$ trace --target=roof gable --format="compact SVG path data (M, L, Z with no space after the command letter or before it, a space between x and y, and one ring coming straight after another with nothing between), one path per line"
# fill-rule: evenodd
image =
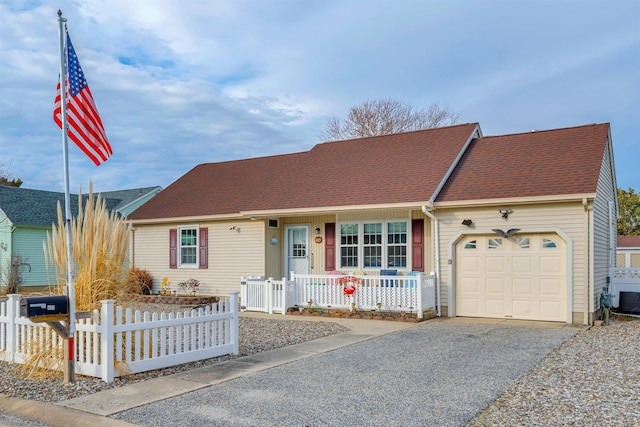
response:
M609 136L609 123L508 135L483 137L473 141L437 198L437 202L544 196L579 194L592 194L596 192L599 175Z
M396 203L423 203L429 200L459 153L479 127L474 123L389 135L323 143L316 145L308 152L199 165L184 175L130 215L132 219L176 218L188 216L231 215L246 211L297 209Z

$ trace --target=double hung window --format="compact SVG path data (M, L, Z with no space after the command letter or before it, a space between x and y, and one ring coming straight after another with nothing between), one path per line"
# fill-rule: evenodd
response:
M179 229L179 251L180 267L198 267L198 227L185 227Z
M388 222L371 222L349 223L340 224L339 233L339 268L375 269L394 268L407 268L407 253L408 239L407 235L408 221L390 221Z

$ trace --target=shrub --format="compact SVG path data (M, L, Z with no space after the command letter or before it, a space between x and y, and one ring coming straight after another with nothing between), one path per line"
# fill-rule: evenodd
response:
M129 270L129 271L125 287L129 293L137 294L150 295L152 287L152 279L150 275L146 270L137 268L133 268Z

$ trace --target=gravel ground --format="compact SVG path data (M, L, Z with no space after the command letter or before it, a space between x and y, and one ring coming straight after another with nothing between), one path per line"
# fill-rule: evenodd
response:
M223 356L147 372L119 377L111 384L96 378L77 375L73 383L65 384L62 380L62 373L53 373L51 378L43 378L26 379L17 369L21 366L0 361L0 392L8 396L47 402L61 401L157 377L181 372L235 358L237 356ZM240 316L239 321L239 357L283 347L343 332L348 329L338 324L329 322L315 322L291 321L275 319L248 318ZM157 311L182 311L186 308L173 305L165 306L135 303L140 310Z
M640 320L615 316L608 326L592 328L578 333L573 339L569 340L511 386L498 398L473 419L469 425L502 426L640 426Z

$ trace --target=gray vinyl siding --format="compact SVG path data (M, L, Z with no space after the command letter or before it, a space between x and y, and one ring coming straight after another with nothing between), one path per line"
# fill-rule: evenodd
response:
M599 309L599 296L604 288L607 286L607 277L609 276L610 250L610 238L611 228L609 222L609 202L614 201L617 196L612 168L612 160L610 154L610 147L607 143L603 157L598 183L596 197L593 204L593 258L594 292L589 303L591 312ZM614 212L614 221L617 217L617 212Z

